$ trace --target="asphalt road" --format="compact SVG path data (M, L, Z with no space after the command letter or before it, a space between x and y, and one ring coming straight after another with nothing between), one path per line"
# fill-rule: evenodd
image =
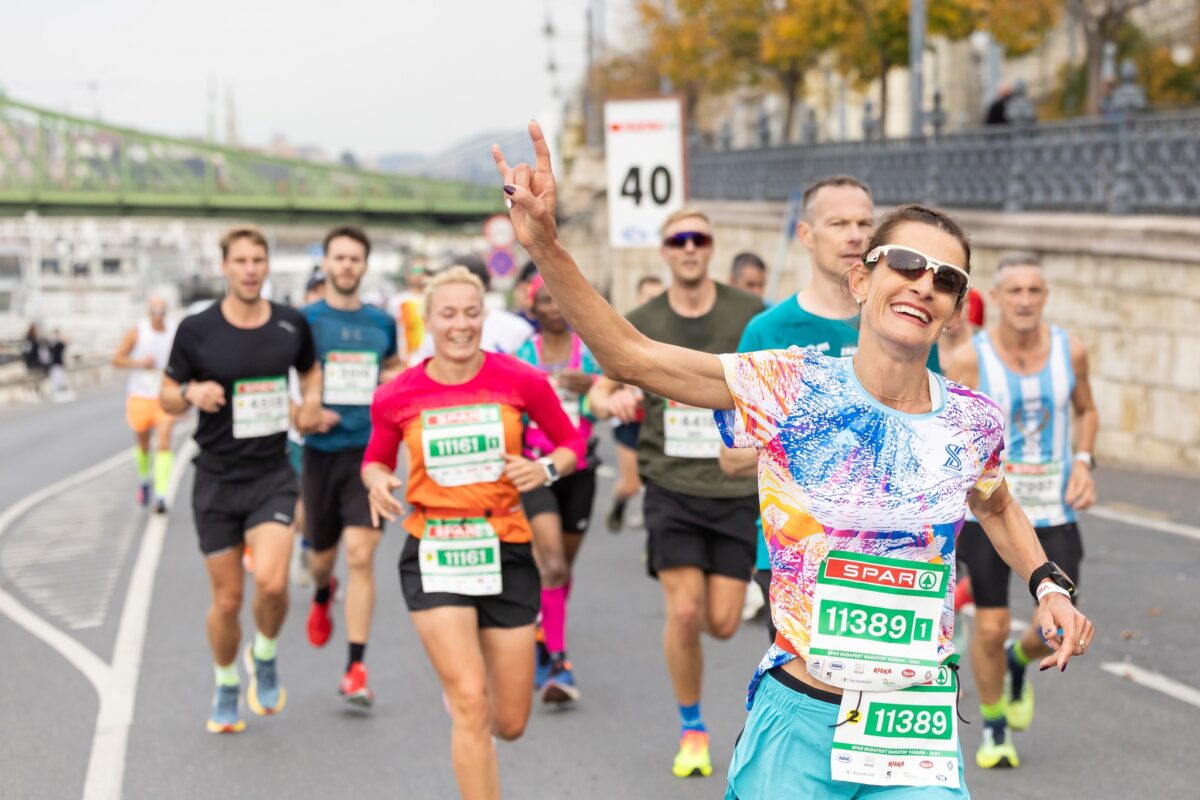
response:
M308 591L292 588L293 610L280 644L280 669L290 697L282 715L265 719L247 715L248 731L238 736L214 737L204 731L213 678L202 627L209 593L188 509L190 470L169 519L153 585L124 763L124 798L296 797L455 797L448 752L449 721L441 707L440 690L404 611L395 570L401 536L390 531L380 552L378 611L367 658L378 703L369 716L348 711L334 691L346 657L340 617L330 647L313 651L303 636ZM1021 769L984 774L969 765L968 785L981 798L1191 796L1195 789L1191 745L1183 733L1200 729L1200 667L1200 540L1090 515L1082 522L1087 550L1082 582L1086 608L1100 629L1092 651L1062 674L1034 674L1038 716L1031 730L1017 735ZM716 775L682 782L669 774L678 725L660 650L662 611L657 585L644 576L641 530L610 535L598 523L581 554L572 597L569 644L584 698L575 710L557 713L536 707L524 739L499 747L507 798L721 798L729 753L742 724L744 687L767 642L761 628L751 623L727 643L706 643L705 717L711 732ZM44 640L77 642L105 663L111 663L133 565L147 532L147 516L133 505L132 460L127 459L28 510L0 532L0 589L40 621L37 636L0 612L0 796L7 798L82 798L100 707L97 692L75 665ZM70 403L0 411L0 509L129 448L119 391L105 388ZM1100 474L1102 501L1128 516L1200 526L1200 482L1105 469ZM1178 697L1103 670L1101 664L1126 664L1170 679ZM963 746L969 760L980 734L968 660L962 709L975 724L963 728ZM602 480L597 521L602 515L611 481ZM247 608L243 629L253 630Z

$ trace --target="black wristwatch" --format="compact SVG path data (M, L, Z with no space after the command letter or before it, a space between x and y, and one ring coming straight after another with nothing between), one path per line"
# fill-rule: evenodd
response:
M1036 600L1039 585L1047 578L1060 587L1073 597L1075 593L1075 584L1061 570L1053 561L1048 561L1034 570L1029 580L1029 590Z
M190 384L190 381L184 381L179 384L180 397L184 401L186 405L190 407L193 404L186 397L186 392Z

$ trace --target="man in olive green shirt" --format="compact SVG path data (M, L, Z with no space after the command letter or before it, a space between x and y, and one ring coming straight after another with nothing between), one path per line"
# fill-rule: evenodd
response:
M712 774L707 735L700 711L702 660L701 631L725 640L737 631L747 585L753 570L758 506L756 477L733 479L725 476L718 463L722 441L710 410L691 408L646 393L640 402L644 415L638 446L638 469L646 488L644 515L648 533L647 560L650 574L660 580L666 605L664 652L682 722L681 743L672 768L677 777ZM707 271L713 254L712 226L705 215L687 207L671 215L663 225L662 257L672 273L670 289L631 312L627 318L638 330L652 339L711 353L736 352L745 324L765 308L760 299L712 280ZM639 402L632 390L618 389L606 380L592 392L592 412L631 421Z

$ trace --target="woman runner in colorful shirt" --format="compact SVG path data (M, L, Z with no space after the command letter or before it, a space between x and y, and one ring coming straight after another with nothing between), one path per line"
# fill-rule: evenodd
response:
M480 350L484 308L483 284L465 268L451 268L433 279L426 295L426 324L435 346L435 355L378 389L371 407L373 428L362 472L373 516L394 522L404 509L392 493L403 484L394 474L400 444L407 446L409 463L406 498L413 510L403 521L408 536L399 563L401 585L413 623L442 684L452 721L451 754L459 789L463 798L499 798L500 790L493 736L509 741L522 735L531 709L535 643L534 625L540 602L540 582L530 543L532 532L521 507L520 494L570 474L583 455L584 442L569 421L545 375L513 358ZM535 461L522 457L523 418L528 416L544 430L553 446L545 457Z
M730 764L727 798L804 797L966 797L955 725L956 680L946 665L952 654L954 541L968 501L1004 560L1029 581L1039 600L1038 622L1055 652L1041 663L1064 670L1071 656L1085 652L1094 635L1091 623L1070 604L1070 582L1047 561L1030 524L1004 485L1000 461L1003 421L991 400L932 375L925 366L932 344L959 312L969 284L969 246L957 223L939 212L917 206L904 207L883 220L864 257L847 275L849 289L861 309L859 346L855 356L835 359L799 349L716 356L665 345L638 334L593 291L557 238L554 216L555 190L547 144L535 122L530 124L537 165L509 167L498 147L493 148L518 238L538 263L564 314L613 378L693 406L714 408L728 445L758 447L760 500L773 569L770 606L779 634L751 683L749 717Z
M556 704L578 701L580 695L566 651L566 608L572 584L572 568L589 523L596 487L595 461L590 439L592 423L586 407L587 393L602 371L578 335L571 331L540 276L535 275L530 285L531 310L540 331L519 350L516 357L548 374L567 416L589 446L586 462L580 461L575 473L549 487L539 487L522 495L524 509L534 531L534 544L542 579L541 606L542 617L535 683L545 703ZM525 455L537 459L552 451L553 444L542 428L531 422L526 429Z

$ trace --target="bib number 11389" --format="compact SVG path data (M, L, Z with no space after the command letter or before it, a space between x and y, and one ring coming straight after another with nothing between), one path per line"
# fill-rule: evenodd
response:
M816 581L807 666L809 673L823 682L845 688L874 692L898 689L931 680L938 665L938 637L949 577L949 565L834 550L822 561Z

